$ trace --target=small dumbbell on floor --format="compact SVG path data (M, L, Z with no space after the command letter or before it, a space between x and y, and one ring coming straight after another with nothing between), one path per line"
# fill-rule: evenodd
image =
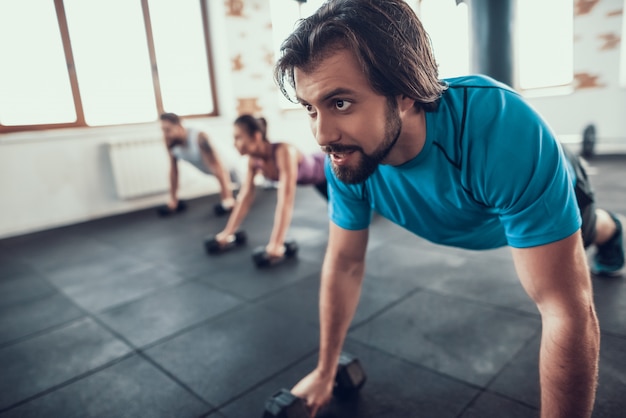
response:
M185 201L179 200L176 208L175 209L171 209L168 205L163 205L159 206L156 210L158 215L161 217L165 217L178 213L185 211L187 209L187 205Z
M298 251L298 246L296 242L292 240L284 242L285 251L283 257L270 257L266 251L265 246L260 246L255 249L252 256L253 260L257 267L267 267L278 264L287 259L292 258L296 256Z
M247 241L247 234L243 231L238 231L232 235L230 241L224 245L220 244L215 237L207 238L204 242L205 249L207 253L212 254L218 254L235 248L244 245Z
M231 212L233 208L234 207L226 207L221 203L217 203L214 207L214 212L216 216L222 216Z
M344 400L357 394L364 384L366 380L366 375L358 359L347 353L342 353L339 360L333 393L337 397ZM304 400L295 396L288 389L282 389L266 401L263 418L310 418L306 405Z

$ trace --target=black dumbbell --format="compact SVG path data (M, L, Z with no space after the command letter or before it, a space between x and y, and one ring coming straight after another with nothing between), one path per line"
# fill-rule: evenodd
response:
M341 353L338 365L333 394L339 398L344 399L351 397L357 394L364 384L366 380L366 375L358 359L347 353ZM266 401L263 418L311 418L306 406L304 400L295 396L288 389L282 389Z
M365 383L367 377L362 366L357 358L348 353L342 352L339 360L336 377L335 378L335 385L333 391L334 395L340 398L345 399L356 395Z
M311 418L303 399L299 398L294 395L287 389L281 389L269 399L265 402L265 410L262 418Z
M218 254L232 249L236 247L244 245L247 241L247 234L243 231L237 231L232 237L231 241L223 245L219 243L215 237L212 237L205 239L204 244L206 252L210 254Z
M187 209L187 205L185 201L181 200L179 200L176 208L175 209L171 209L168 205L163 205L159 206L156 210L158 215L162 217L164 217L169 216L173 214L182 212L186 210Z
M292 240L284 242L285 251L282 257L275 258L268 255L266 251L265 246L260 246L255 249L252 256L253 260L257 267L268 267L279 263L287 259L292 258L296 256L298 251L298 246L296 242Z
M222 203L219 203L214 206L214 212L216 216L221 216L229 213L232 211L233 207L228 207L230 208L225 207Z

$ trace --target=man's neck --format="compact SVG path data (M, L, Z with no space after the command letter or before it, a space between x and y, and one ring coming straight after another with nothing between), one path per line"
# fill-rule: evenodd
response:
M424 146L426 137L426 120L424 110L412 114L403 120L401 132L396 144L391 151L387 158L385 159L384 164L395 166L401 165L415 158L422 150Z

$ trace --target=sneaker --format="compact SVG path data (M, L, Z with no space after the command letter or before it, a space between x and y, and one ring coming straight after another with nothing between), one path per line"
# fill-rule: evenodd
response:
M615 222L617 229L614 235L605 243L597 246L597 251L594 257L594 263L592 271L594 275L611 277L619 275L619 271L624 265L623 228L621 223L617 216L611 213L609 214Z

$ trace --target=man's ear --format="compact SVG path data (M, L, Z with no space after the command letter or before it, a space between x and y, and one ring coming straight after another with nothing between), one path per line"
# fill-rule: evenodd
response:
M396 101L397 99L398 109L401 114L414 108L415 100L405 95L398 95Z

